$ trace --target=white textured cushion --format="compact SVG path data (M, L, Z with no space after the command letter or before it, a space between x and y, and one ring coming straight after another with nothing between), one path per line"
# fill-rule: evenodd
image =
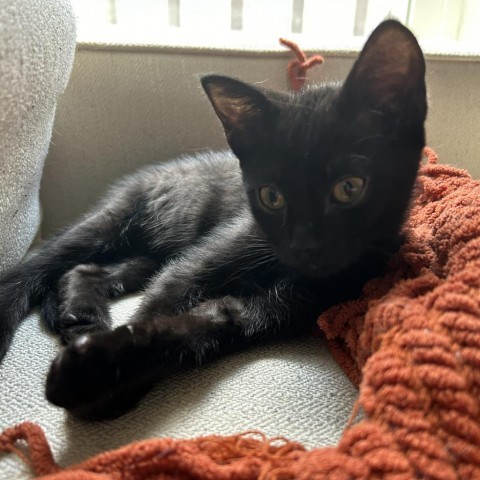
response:
M66 86L72 65L75 46L75 26L73 14L68 0L0 0L0 271L14 264L23 257L34 238L40 223L39 190L41 176L50 141L57 98Z
M260 347L222 359L209 366L175 375L160 383L142 402L137 409L114 421L98 423L82 422L69 417L63 410L48 404L44 397L44 381L50 363L59 347L55 339L43 331L36 313L30 315L16 335L14 344L0 367L0 429L27 420L39 423L45 430L56 458L63 466L75 463L91 455L140 439L164 436L184 438L212 433L231 434L253 429L261 430L270 436L282 435L311 447L336 444L348 420L358 392L330 356L323 341L318 338L304 338L264 347ZM27 477L27 472L19 460L12 456L0 457L0 480ZM139 302L139 295L115 302L111 309L117 325L125 322Z

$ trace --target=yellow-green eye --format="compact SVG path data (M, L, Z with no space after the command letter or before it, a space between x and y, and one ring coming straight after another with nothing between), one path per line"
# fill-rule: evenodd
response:
M261 202L264 207L270 210L278 210L282 209L285 205L285 200L283 195L276 187L270 186L264 186L259 189L259 197Z
M341 203L352 203L359 199L362 195L364 190L365 182L364 178L358 177L349 177L343 179L335 184L332 191L334 199Z

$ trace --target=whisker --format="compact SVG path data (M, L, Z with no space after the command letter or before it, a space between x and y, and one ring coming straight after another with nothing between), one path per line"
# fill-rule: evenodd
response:
M351 154L347 156L349 157L348 158L353 160L354 159L359 159L367 161L371 159L370 158L364 155L358 154Z
M381 117L385 117L386 115L384 111L373 109L369 109L367 113L372 113Z
M372 135L363 137L353 143L352 146L355 146L364 142L367 141L375 139L384 138L388 138L384 135L380 134L375 134L377 135Z

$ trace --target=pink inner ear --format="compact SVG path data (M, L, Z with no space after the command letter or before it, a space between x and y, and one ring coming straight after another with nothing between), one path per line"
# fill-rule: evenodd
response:
M246 107L244 99L236 98L223 98L222 101L224 107L223 112L229 122L233 126L238 126L242 123L242 117L245 113Z
M247 99L243 97L220 97L216 104L219 114L223 119L224 122L231 128L243 128L248 120L252 118L259 113L259 109L247 101Z
M259 126L264 120L265 115L271 111L271 105L264 92L258 90L254 87L234 79L226 77L206 77L202 80L202 84L217 115L222 123L227 135L236 131L249 132L249 135L254 135Z

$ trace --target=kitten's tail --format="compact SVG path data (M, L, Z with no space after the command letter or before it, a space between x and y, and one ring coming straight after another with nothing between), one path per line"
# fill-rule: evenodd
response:
M43 298L47 289L46 278L34 263L36 262L27 261L0 275L0 363L7 352L17 329L30 310Z

